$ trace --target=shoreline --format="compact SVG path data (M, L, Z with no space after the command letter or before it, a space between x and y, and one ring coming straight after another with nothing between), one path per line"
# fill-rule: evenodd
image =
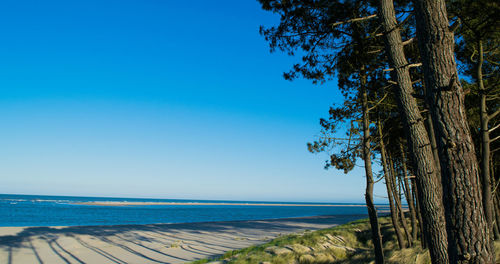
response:
M110 206L125 206L156 205L173 205L171 206L179 205L208 206L206 205L212 206L221 205L228 206L226 205L245 206L287 206L318 207L367 207L363 204L314 204L292 203L240 203L218 202L138 202L116 201L91 201L89 202L75 202L70 204L83 205Z
M199 259L214 257L230 250L239 249L267 242L274 238L286 234L302 232L306 230L315 230L327 228L365 217L364 215L332 215L326 216L287 218L260 220L206 222L138 225L86 226L30 227L0 227L0 263L71 263L75 262L94 263L123 263L125 259L129 263L182 263Z
M128 228L150 226L172 226L195 225L199 224L203 225L208 224L240 223L249 222L275 222L303 220L311 220L314 222L319 219L342 218L350 218L359 219L366 218L367 214L352 214L348 215L322 215L304 216L277 218L248 219L236 220L210 221L188 222L168 222L150 223L128 224L112 224L68 225L44 225L36 226L38 225L15 226L0 226L0 248L2 244L2 237L7 236L14 236L26 229L45 228L56 230L67 228L117 228L124 227ZM380 216L384 216L386 212L382 211Z

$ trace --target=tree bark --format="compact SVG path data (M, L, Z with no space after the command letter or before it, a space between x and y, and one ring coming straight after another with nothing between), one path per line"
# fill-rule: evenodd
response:
M483 208L482 195L480 191L478 165L464 109L464 96L457 72L453 49L454 45L454 37L449 28L446 8L444 0L414 0L415 8L417 36L422 60L427 100L429 104L439 149L444 200L446 223L448 238L448 246L449 262L454 263L494 263L493 249L490 245L490 235Z
M500 233L500 199L498 199L498 196L494 196L496 197L496 203L495 203L493 208L497 208L495 210L495 220L497 229Z
M386 49L395 73L398 85L397 94L397 98L404 121L407 132L407 137L410 149L415 166L415 171L418 188L418 197L422 211L421 214L424 226L423 231L429 246L430 253L433 263L448 263L447 240L443 207L442 202L442 194L439 171L436 167L428 135L419 109L416 100L413 96L414 92L409 72L408 63L404 54L402 41L395 15L393 0L379 0L379 16L385 32L385 37Z
M411 224L412 228L412 240L416 240L417 238L417 219L416 215L415 206L412 195L412 190L410 189L410 185L408 179L409 176L406 164L407 161L405 151L403 145L400 140L399 144L401 153L403 172L403 178L406 191L405 193L407 202L409 207Z
M382 243L382 237L378 220L377 213L373 200L373 188L374 184L372 168L371 153L370 140L369 121L368 98L366 88L364 86L366 83L366 77L363 76L361 81L362 83L361 91L362 101L362 111L363 147L363 158L365 167L366 181L366 191L365 196L371 228L375 254L375 262L378 264L384 263L384 257Z
M500 239L500 206L498 196L499 198L499 190L497 189L492 192L492 200L493 204L492 206L494 215L494 224L493 222L495 240ZM490 159L490 166L491 170L490 177L492 185L496 187L496 183L495 176L494 171L495 173L494 167L492 164L492 159Z
M495 219L496 225L495 225L498 232L500 232L500 200L497 195L494 195L494 203L493 208L495 208Z
M427 123L428 129L427 129L429 137L431 144L431 146L433 153L436 167L439 172L441 171L439 159L439 155L437 145L436 139L433 126L432 119L430 112L428 112L427 115L427 120L426 118Z
M493 218L494 220L492 224L493 232L493 236L495 240L500 239L500 230L498 228L497 220L494 219L498 219L498 212L493 211ZM493 208L495 208L494 202L493 204Z

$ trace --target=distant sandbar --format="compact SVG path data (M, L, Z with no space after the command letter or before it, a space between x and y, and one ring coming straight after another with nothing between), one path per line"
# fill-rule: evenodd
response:
M86 205L109 206L130 206L153 205L190 205L197 206L204 205L217 206L221 205L250 206L302 206L329 207L364 207L367 205L355 204L304 204L298 203L294 204L282 203L242 203L210 202L139 202L117 201L93 201L89 202L78 202L73 204Z

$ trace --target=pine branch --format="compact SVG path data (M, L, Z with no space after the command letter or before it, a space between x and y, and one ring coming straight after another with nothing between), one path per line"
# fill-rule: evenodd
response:
M369 16L364 17L351 19L344 21L337 22L332 24L332 28L337 26L340 25L348 23L357 22L367 20L374 18L378 17L376 16L378 15L374 14Z
M492 139L490 139L490 143L491 143L499 139L500 139L500 136L498 136Z
M449 27L450 32L453 32L451 33L455 32L455 31L459 26L461 23L461 19L459 18L450 26Z
M492 128L488 130L488 133L490 133L494 131L495 130L500 127L500 122L499 124Z
M368 111L370 111L376 108L381 102L385 100L388 95L388 93L387 93L383 96L384 97L380 99L376 104L371 107L368 108Z
M407 45L411 43L415 40L415 37L414 37L412 38L411 38L407 40L402 42L403 47L405 45Z
M487 117L488 120L490 120L496 117L500 112L500 108L492 114Z
M407 64L401 67L401 68L408 67L410 68L422 66L422 63L416 63L410 64L411 63ZM395 68L391 68L387 69L382 70L384 71L393 71L394 69Z

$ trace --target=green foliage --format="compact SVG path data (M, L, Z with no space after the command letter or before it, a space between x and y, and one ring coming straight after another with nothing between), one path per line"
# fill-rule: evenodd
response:
M461 66L462 74L474 77L475 65L478 53L477 43L480 39L483 43L485 52L485 72L493 71L498 66L498 62L500 58L499 50L500 38L500 18L498 15L500 12L500 5L497 1L479 0L474 1L462 0L450 0L447 6L450 16L460 24L456 31L457 39L456 55L462 64Z
M351 18L351 13L348 11L355 9L359 1L318 0L314 1L301 1L293 0L289 1L273 0L259 0L263 9L280 15L280 22L278 26L270 27L261 27L260 32L269 43L271 51L280 50L294 56L298 50L302 57L301 62L294 65L291 71L284 74L285 79L292 80L301 76L311 80L315 83L332 79L335 71L336 56L335 51L343 47L339 41L346 37L342 27L332 27L333 23ZM365 10L365 15L368 11L369 10Z
M360 22L348 23L348 19L368 17L376 13L376 1L340 1L336 0L296 1L260 0L264 10L272 11L280 16L279 25L271 27L261 27L260 33L266 38L272 51L280 50L294 56L298 50L302 58L301 62L294 65L291 71L285 74L285 78L291 80L300 77L312 80L314 84L336 79L339 88L345 99L343 104L330 107L329 117L320 119L321 131L319 137L314 141L307 144L307 149L312 153L327 152L330 158L325 163L325 169L334 168L348 173L354 168L357 160L362 157L362 149L360 133L361 125L358 121L361 117L361 91L367 91L370 106L377 106L371 112L370 121L378 118L389 119L399 127L400 119L396 107L393 88L388 84L389 72L385 71L389 64L383 50L384 44L381 37L377 36L381 29L377 19L365 19ZM402 28L403 34L410 36L413 32L411 23L405 22ZM416 55L415 45L407 45L410 64ZM400 1L399 10L407 9L408 2ZM403 135L401 129L397 131L393 134ZM376 150L376 143L372 143L372 149ZM384 103L379 102L383 97ZM402 15L406 19L410 16Z

